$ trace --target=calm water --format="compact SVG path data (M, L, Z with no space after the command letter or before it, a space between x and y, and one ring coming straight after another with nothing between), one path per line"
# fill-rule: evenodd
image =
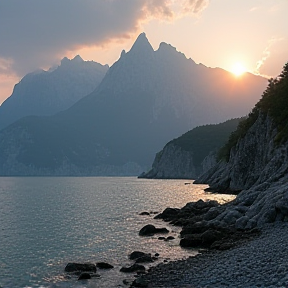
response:
M120 267L133 264L128 260L127 255L135 250L160 254L159 262L165 259L180 259L193 255L194 251L183 250L178 246L179 238L169 242L160 241L156 237L139 237L138 232L143 226L150 223L160 227L166 227L171 231L170 235L176 236L180 228L172 227L159 220L154 220L152 216L138 216L141 211L161 211L168 207L183 207L187 202L196 201L200 199L215 199L222 201L229 201L232 197L228 195L209 195L202 190L208 186L200 185L184 185L190 180L148 180L129 177L122 178L82 177L1 177L0 182L0 287L6 288L31 287L85 287L89 288L100 287L121 287L122 280L134 276L125 274L119 272ZM68 279L64 272L65 265L69 262L98 262L105 261L115 266L112 270L104 272L98 271L102 278L81 282L72 277Z

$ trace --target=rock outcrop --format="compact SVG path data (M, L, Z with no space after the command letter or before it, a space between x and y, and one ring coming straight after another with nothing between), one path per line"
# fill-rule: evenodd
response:
M152 168L149 172L141 174L139 178L165 179L174 179L172 178L181 179L191 179L195 178L197 174L197 170L194 163L193 158L193 152L184 150L180 147L172 144L170 145L166 145L163 150L158 153L157 154L153 163Z
M274 140L277 132L271 118L261 113L258 118L243 138L239 140L236 146L231 149L229 162L221 161L198 178L194 183L208 183L211 189L221 192L228 190L231 191L240 191L265 182L273 182L283 174L287 168L287 145L276 145Z
M138 178L167 179L194 179L205 171L207 171L216 164L216 152L228 139L230 134L236 129L240 119L232 119L219 124L199 126L166 144L162 150L156 154L151 170L146 173L142 173Z
M229 142L228 159L223 159L212 168L198 178L194 183L204 183L209 184L210 188L217 192L234 192L239 193L235 200L225 206L225 209L212 221L219 223L223 222L227 225L233 226L237 229L250 229L256 227L261 227L266 223L288 220L288 191L287 187L288 175L288 128L287 124L288 116L287 110L288 100L288 62L284 67L283 72L275 79L270 80L267 88L262 97L250 114L248 118L241 123L235 132L230 138ZM233 138L238 137L238 141L233 146Z

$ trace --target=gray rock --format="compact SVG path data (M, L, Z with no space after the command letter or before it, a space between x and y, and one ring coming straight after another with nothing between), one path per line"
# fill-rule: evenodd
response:
M96 265L91 263L83 263L85 264L79 263L68 263L65 268L65 272L75 272L79 271L84 272L91 272L95 273L96 271Z
M82 280L91 279L91 275L87 272L82 272L84 273L81 273L78 279L78 280Z
M235 225L236 229L245 229L248 221L249 221L249 218L247 216L243 216L236 220Z
M120 270L120 272L130 273L140 271L145 271L145 267L143 265L137 264L133 264L132 266L128 267L122 267Z
M96 262L96 267L100 269L110 269L114 268L114 266L108 263L104 262L98 262L97 264Z
M149 224L145 226L139 231L139 235L142 236L151 236L157 233L169 233L169 230L166 228L157 228L153 225L151 224Z

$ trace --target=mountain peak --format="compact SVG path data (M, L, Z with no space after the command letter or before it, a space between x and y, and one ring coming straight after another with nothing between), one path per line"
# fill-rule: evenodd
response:
M70 60L69 58L65 57L61 60L61 64L60 67L65 68L78 67L82 63L86 62L78 55L77 55L72 59Z
M147 35L143 32L138 36L131 49L130 52L135 53L142 53L140 54L147 52L154 52L154 51L146 36Z
M73 61L79 63L84 62L84 61L81 57L80 55L76 55L71 61Z
M70 60L66 57L64 57L61 61L61 66L64 66L70 62Z
M166 50L177 51L176 48L171 45L164 42L161 42L159 46L159 49L157 50Z

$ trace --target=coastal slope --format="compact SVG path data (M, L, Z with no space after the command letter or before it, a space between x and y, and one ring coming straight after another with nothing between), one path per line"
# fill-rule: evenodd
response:
M194 179L201 174L208 170L216 164L216 154L220 147L223 146L228 139L230 134L236 129L241 118L235 118L237 119L232 119L219 124L211 124L197 127L187 132L181 136L167 143L161 151L156 154L151 170L146 173L142 173L138 178L159 179Z
M233 192L238 194L234 200L222 205L201 201L187 203L182 209L168 208L155 217L168 221L172 224L182 226L180 245L184 247L198 248L202 247L211 249L209 251L187 260L161 264L151 269L148 274L135 280L131 287L138 287L138 283L145 285L140 287L288 287L287 269L288 270L287 260L283 253L288 248L286 239L288 216L288 158L288 66L287 62L278 78L271 79L259 102L254 107L248 118L239 123L237 130L231 134L229 140L220 151L218 155L220 161L213 167L197 179L196 183L208 183L212 189L218 192ZM245 238L250 233L255 235L251 238Z
M200 176L194 183L208 183L211 189L221 192L226 191L236 192L246 189L250 189L259 185L264 185L268 186L275 183L280 179L287 176L288 168L288 163L287 159L288 153L288 128L287 124L288 118L288 87L288 81L286 73L288 66L286 63L281 74L277 78L269 80L269 84L261 99L255 106L247 119L242 121L235 132L231 134L229 140L223 148L218 153L219 162L208 171Z

